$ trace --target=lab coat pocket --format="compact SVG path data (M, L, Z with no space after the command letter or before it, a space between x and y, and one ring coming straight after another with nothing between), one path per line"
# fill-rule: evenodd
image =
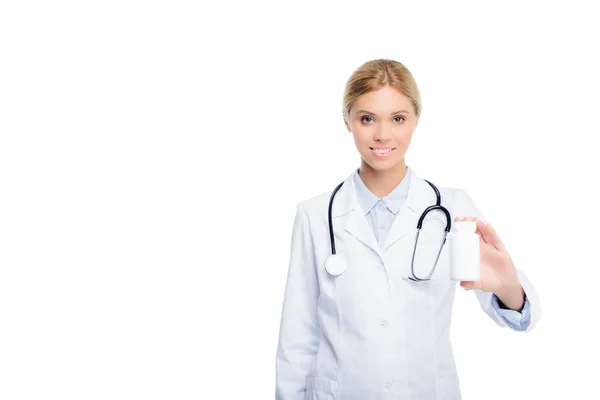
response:
M337 381L328 379L324 379L315 377L308 377L306 383L306 387L305 400L337 400Z

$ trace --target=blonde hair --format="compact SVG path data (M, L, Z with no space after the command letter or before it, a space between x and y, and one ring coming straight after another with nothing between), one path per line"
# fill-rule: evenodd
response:
M351 108L359 96L372 91L377 90L387 85L391 86L409 98L413 105L416 117L420 116L422 110L420 94L415 80L410 71L400 62L388 59L374 59L376 60L367 61L354 71L348 80L344 89L342 109L344 121L347 122Z

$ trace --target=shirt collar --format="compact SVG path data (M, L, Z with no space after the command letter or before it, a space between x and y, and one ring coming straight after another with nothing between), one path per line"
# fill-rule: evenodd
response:
M365 215L369 213L374 206L381 200L393 214L397 214L400 207L407 197L410 183L411 173L411 169L407 167L407 172L402 180L390 194L380 199L367 188L359 174L359 167L354 172L354 180L356 191L357 200Z

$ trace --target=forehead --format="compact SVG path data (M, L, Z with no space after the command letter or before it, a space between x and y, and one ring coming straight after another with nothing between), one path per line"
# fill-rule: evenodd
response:
M379 89L364 94L358 97L353 106L353 110L367 110L379 114L386 114L391 113L403 109L409 110L413 114L414 109L409 98L396 89L389 86L386 86Z

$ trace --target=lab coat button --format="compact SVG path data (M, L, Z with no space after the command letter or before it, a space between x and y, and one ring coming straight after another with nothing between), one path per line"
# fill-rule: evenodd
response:
M380 325L385 328L388 326L388 321L386 320L381 320Z
M391 382L387 381L386 381L383 386L385 389L389 389L391 386L392 385Z

